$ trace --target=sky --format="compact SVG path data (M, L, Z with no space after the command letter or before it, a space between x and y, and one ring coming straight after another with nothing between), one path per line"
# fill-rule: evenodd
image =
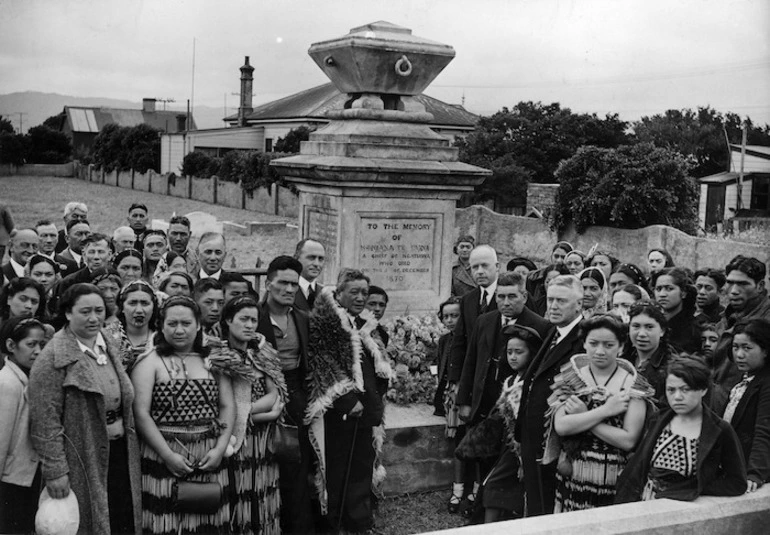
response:
M625 121L674 109L706 106L751 117L754 123L770 123L770 0L407 0L120 0L0 0L0 94L31 90L85 97L104 97L139 101L144 97L173 98L178 108L192 97L193 105L220 106L232 114L237 108L240 68L246 55L252 57L255 106L328 81L306 53L312 43L342 36L354 27L382 19L412 29L413 34L453 46L457 56L425 91L428 95L463 106L474 113L488 115L524 100L558 103L579 113L616 113Z

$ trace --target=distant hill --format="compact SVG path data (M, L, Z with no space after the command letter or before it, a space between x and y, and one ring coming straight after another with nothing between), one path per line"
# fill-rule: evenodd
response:
M97 97L77 97L52 93L47 93L31 91L0 95L0 115L9 119L18 131L19 125L19 112L24 113L22 120L23 132L27 132L30 127L39 125L49 117L61 113L65 106L99 106L129 109L141 109L141 102ZM223 127L223 109L204 106L197 106L194 110L194 119L199 129ZM166 109L184 112L187 108L169 105ZM158 109L163 109L162 102L157 103Z

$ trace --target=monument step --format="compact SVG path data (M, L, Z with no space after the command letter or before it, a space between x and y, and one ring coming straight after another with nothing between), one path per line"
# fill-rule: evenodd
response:
M402 406L387 404L385 417L386 435L383 447L382 458L387 474L382 491L389 496L447 488L452 484L453 466L454 440L445 437L445 418L432 415L433 405L417 404L409 406Z

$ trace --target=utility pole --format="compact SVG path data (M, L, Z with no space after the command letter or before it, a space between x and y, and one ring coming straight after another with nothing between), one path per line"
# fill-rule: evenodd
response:
M163 104L163 110L166 111L166 107L167 103L171 103L176 102L174 98L156 98L156 101L164 103Z
M5 115L9 115L10 116L14 115L18 115L19 119L19 128L18 133L21 134L23 133L23 116L28 115L28 112L20 112L15 111L11 112L4 112ZM3 113L0 113L0 119L3 115Z
M737 211L739 211L743 208L742 197L742 192L744 173L744 167L747 138L747 127L745 121L742 126L741 156L740 163L740 167L737 182Z

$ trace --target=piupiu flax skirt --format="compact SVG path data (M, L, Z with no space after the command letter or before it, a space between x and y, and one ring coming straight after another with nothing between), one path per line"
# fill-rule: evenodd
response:
M233 478L232 483L236 490L235 494L233 532L243 534L277 535L281 533L280 516L279 465L268 458L267 445L271 435L270 430L274 423L253 425L246 435L242 447L231 460Z
M214 472L203 472L197 471L186 479L190 481L218 481L223 488L221 506L215 514L179 513L173 511L172 492L173 484L179 479L173 476L155 450L143 442L142 447L142 532L160 535L184 533L197 533L206 534L229 533L230 529L230 487L226 459ZM176 426L164 425L158 427L171 450L189 459L198 460L216 445L217 439L208 426Z

